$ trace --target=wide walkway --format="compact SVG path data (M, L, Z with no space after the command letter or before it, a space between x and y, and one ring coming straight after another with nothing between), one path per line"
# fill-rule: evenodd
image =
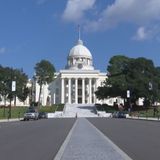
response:
M77 117L75 116L82 117L98 117L96 113L96 109L94 105L92 104L67 104L66 103L64 112L63 117Z
M66 140L59 151L55 159L56 160L132 160L127 155L114 144L97 129L86 119L84 118L78 118L73 127L70 133L66 139Z

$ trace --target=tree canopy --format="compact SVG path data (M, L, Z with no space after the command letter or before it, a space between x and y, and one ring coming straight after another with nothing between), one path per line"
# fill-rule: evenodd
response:
M35 69L36 74L35 77L36 78L38 83L40 86L39 99L38 104L39 106L40 101L40 97L43 83L44 84L48 84L51 83L54 79L55 68L54 65L49 62L50 61L44 60L42 60L36 64Z
M13 73L14 76L13 79L14 80L16 81L16 92L15 92L17 97L18 97L20 101L24 102L29 94L29 88L27 86L28 80L28 76L22 71L24 70L21 70L15 69Z
M160 100L160 67L155 67L152 61L152 60L147 59L142 57L138 58L129 58L125 56L119 55L111 58L107 69L108 73L107 75L108 75L106 79L105 84L103 87L99 87L96 93L97 97L100 99L115 97L119 96L123 98L126 98L127 94L127 90L130 90L131 95L131 99L134 103L139 98L145 98L145 100L148 100L154 102Z
M10 68L11 67L4 67L0 66L0 96L4 98L5 104L7 100L10 100L14 98L12 97L19 97L17 98L21 101L25 101L28 95L29 91L29 89L27 87L28 77L22 70ZM11 91L12 81L16 81L16 91L14 92Z

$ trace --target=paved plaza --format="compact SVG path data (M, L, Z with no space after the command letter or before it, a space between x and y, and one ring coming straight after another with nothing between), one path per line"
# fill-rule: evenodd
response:
M97 117L91 118L77 117L79 118L61 118L56 118L36 121L32 121L0 122L0 159L5 160L47 160L106 160L142 160L159 159L160 138L159 137L160 129L160 125L159 121L153 121L125 119L101 118Z

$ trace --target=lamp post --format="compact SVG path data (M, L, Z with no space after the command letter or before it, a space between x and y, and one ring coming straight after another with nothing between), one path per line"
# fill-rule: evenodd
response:
M148 89L150 93L150 95L149 99L152 104L153 98L153 92L152 94L153 88L153 84L154 83L150 82L148 84Z
M16 91L16 81L14 79L12 82L12 93L15 93ZM16 101L16 97L14 95L14 97ZM15 103L15 105L16 105L16 104Z
M14 71L11 67L11 84L10 88L11 86L10 91L10 100L9 113L8 119L11 118L11 113L12 99L14 94L12 93L15 93L16 89L16 85L15 76L13 79L13 71ZM15 96L15 98L16 98L16 97Z
M148 88L149 90L151 95L150 96L150 102L152 108L153 98L153 92L152 94L153 88L153 83L151 82L148 83ZM157 110L157 109L154 105L153 112L153 113L154 118Z
M5 117L5 109L6 103L4 94L5 90L5 88L4 90L6 83L5 85L5 81L1 81L2 89L2 93L1 94L4 99L3 102L4 102L3 111L3 117Z
M127 96L128 104L129 108L128 106L129 112L131 112L131 108L130 99L130 90L127 90Z
M36 90L36 76L34 75L31 80L31 86L30 99L30 105L34 107L35 105L36 99L35 95L37 94L35 94Z

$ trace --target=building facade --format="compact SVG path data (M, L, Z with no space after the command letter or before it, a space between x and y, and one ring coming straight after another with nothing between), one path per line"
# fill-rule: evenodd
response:
M106 103L112 106L115 102L119 103L122 103L122 99L120 97L101 100L101 101L96 98L95 92L99 86L103 86L106 79L106 73L103 73L98 70L95 69L93 63L93 58L91 53L88 49L83 43L83 41L79 38L75 46L72 47L67 57L67 64L63 69L56 73L55 72L55 77L53 82L42 86L42 91L40 97L40 102L43 106L55 104L60 104L60 103L64 104L68 103L69 104L85 104ZM37 79L33 79L28 81L28 87L31 88L31 92L25 102L20 102L17 97L16 104L18 106L29 106L31 101L34 102L38 102L39 98L39 95L40 87L36 80ZM2 98L2 101L0 101L0 105L9 104L9 101L5 102ZM13 104L15 102L12 102L12 106Z
M55 73L54 81L50 84L42 85L42 89L40 97L40 103L44 106L48 106L54 104L60 104L60 103L64 104L68 103L69 104L86 104L105 103L111 105L115 102L119 104L119 103L123 103L122 99L119 97L106 99L102 100L98 100L95 94L95 92L99 86L103 86L106 79L107 78L106 73L103 73L98 70L95 69L93 63L93 58L91 53L88 48L84 45L82 40L79 38L75 46L72 47L67 57L67 63L63 70L58 71L60 72ZM31 92L25 101L26 102L21 102L16 96L16 106L29 106L31 102L38 102L39 98L39 94L40 88L39 84L37 82L36 78L33 79L28 81L27 87L29 87ZM1 97L0 105L8 105L10 104L9 100L5 101L4 97ZM14 105L14 101L12 101L10 105Z
M51 104L63 103L76 104L90 104L97 103L99 102L97 98L96 97L95 92L99 86L103 85L104 80L105 81L106 77L106 73L102 73L98 70L95 70L93 64L93 60L91 52L88 50L86 46L84 46L83 42L80 38L77 43L70 51L67 58L67 64L65 68L65 69L59 71L56 75L55 79L49 86L51 100Z

